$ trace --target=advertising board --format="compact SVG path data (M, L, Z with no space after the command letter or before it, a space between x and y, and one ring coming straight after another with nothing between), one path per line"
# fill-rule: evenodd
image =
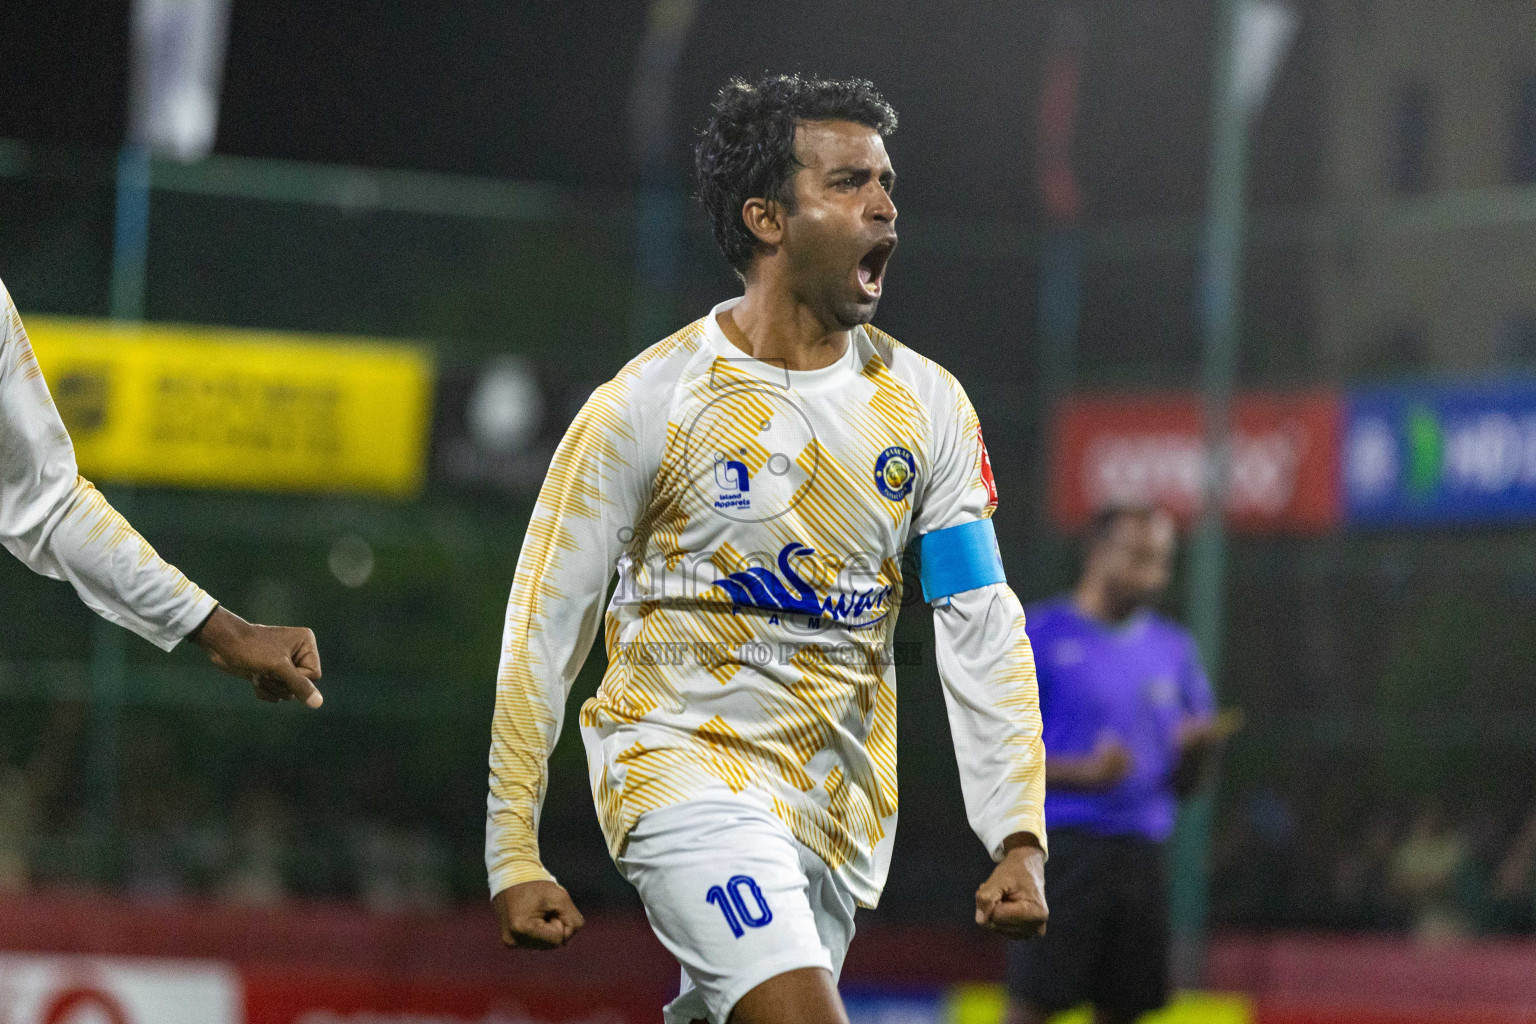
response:
M1206 481L1214 463L1204 439L1204 421L1198 397L1191 393L1079 396L1062 403L1055 416L1051 472L1051 506L1056 524L1069 532L1083 528L1095 510L1114 503L1141 502L1160 504L1186 523L1198 515ZM1336 529L1340 521L1338 452L1340 447L1341 399L1333 392L1243 394L1234 404L1232 445L1224 489L1227 518L1234 529L1251 534L1321 535Z
M405 497L419 489L424 476L431 418L433 364L427 352L411 346L366 339L326 338L229 329L128 324L32 316L26 324L39 363L75 445L81 473L99 482L290 491L355 491Z
M1410 385L1353 390L1348 396L1343 461L1346 520L1350 526L1422 526L1509 523L1536 518L1536 381L1504 380L1454 385Z

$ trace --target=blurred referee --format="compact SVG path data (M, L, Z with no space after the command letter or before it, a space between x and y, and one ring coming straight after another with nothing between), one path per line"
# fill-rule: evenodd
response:
M1053 914L1044 938L1011 946L1009 968L1010 1024L1038 1024L1058 1012L1091 1002L1098 1024L1126 1024L1165 1004L1168 996L1169 930L1164 844L1174 825L1178 800L1193 792L1235 721L1215 714L1211 692L1189 632L1150 608L1169 584L1176 530L1165 511L1123 504L1100 512L1089 527L1082 576L1074 592L1028 609L1026 621L1035 656L1047 759L1046 818L1052 839L1045 884Z

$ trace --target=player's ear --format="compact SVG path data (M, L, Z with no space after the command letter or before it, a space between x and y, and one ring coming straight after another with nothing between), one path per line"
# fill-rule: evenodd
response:
M742 211L742 219L749 231L764 245L775 246L782 242L783 232L784 207L780 203L755 196L745 202Z

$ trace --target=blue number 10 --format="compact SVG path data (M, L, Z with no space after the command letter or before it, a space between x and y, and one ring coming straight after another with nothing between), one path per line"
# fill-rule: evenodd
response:
M716 905L720 908L734 936L739 939L744 933L743 925L753 928L761 928L772 921L772 913L756 881L749 876L739 875L731 878L725 887L715 886L708 891L706 901ZM756 908L750 909L743 895L743 889L749 890Z

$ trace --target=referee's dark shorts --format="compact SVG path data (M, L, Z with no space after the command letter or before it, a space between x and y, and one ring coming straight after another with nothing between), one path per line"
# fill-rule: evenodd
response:
M1127 1022L1166 1004L1169 992L1169 929L1167 879L1163 844L1138 836L1103 836L1081 829L1065 828L1050 830L1050 856L1044 872L1050 919L1044 938L1010 944L1008 983L1011 997L1049 1015L1090 1002L1108 1019Z

